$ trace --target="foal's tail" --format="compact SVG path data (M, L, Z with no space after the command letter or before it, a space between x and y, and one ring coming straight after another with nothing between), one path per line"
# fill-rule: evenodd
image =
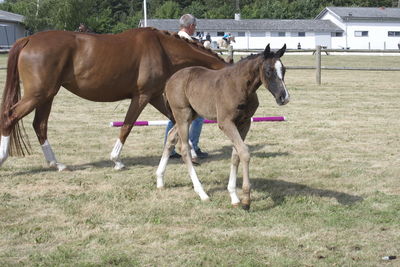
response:
M18 120L13 126L12 117L15 104L21 99L21 95L18 66L18 60L21 50L25 47L29 40L28 38L20 38L13 46L9 52L7 67L7 74L5 86L3 94L0 112L0 132L8 127L12 127L10 135L10 155L15 156L25 156L25 154L30 154L31 149L29 142L24 140L26 135L22 120L20 126ZM2 135L5 135L2 131Z

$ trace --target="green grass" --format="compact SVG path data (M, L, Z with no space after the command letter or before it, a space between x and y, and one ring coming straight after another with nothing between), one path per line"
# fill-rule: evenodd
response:
M56 98L49 121L49 138L58 160L71 168L72 172L58 172L48 169L32 128L32 113L24 121L33 149L33 154L24 158L9 158L0 169L0 266L250 266L397 266L400 260L382 261L381 256L400 255L400 160L400 109L400 74L396 72L322 71L322 85L316 85L314 72L307 70L288 70L286 80L292 98L290 104L279 108L268 91L263 88L259 89L260 107L255 116L287 116L287 122L254 123L246 141L251 151L250 177L252 184L252 206L249 212L231 207L226 189L229 171L231 144L215 125L204 125L200 147L211 154L196 170L212 202L203 203L193 191L186 169L180 161L172 160L166 169L166 190L158 191L155 187L155 171L162 152L164 127L135 127L122 151L123 161L128 168L122 171L114 171L108 157L118 135L118 129L108 127L109 121L122 120L130 102L96 103L83 100L62 89ZM384 56L323 56L323 65L338 66L375 66L399 67L398 57ZM314 64L314 57L288 55L281 58L286 66ZM165 119L150 106L144 111L139 120ZM4 85L5 71L0 71L0 88ZM5 66L5 57L0 57L0 66ZM239 177L238 188L242 181Z

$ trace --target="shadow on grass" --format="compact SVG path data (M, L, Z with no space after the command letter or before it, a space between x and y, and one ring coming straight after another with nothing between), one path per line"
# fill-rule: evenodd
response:
M161 153L160 155L148 156L126 157L121 157L122 162L124 163L127 169L135 168L135 166L151 166L157 168L158 165L161 158ZM110 159L106 159L98 161L91 162L75 165L68 165L68 169L71 171L75 171L84 170L92 168L108 168L112 169L114 167L114 163ZM224 146L218 149L208 151L210 156L207 158L201 160L201 163L223 160L230 159L232 151L232 146ZM249 146L249 148L252 157L273 158L271 157L286 156L290 154L286 152L281 152L271 153L259 151L266 146L271 146L276 144L258 144ZM27 170L16 172L15 175L23 175L39 173L44 172L56 171L57 170L45 167L35 167L35 168ZM183 164L183 161L180 159L170 159L167 165L179 164Z
M328 198L334 198L342 205L352 205L358 202L363 201L362 197L332 190L320 189L310 187L306 185L279 180L266 179L260 178L251 178L252 190L255 191L264 191L267 195L260 198L251 198L255 202L270 196L274 203L272 206L268 206L267 209L270 209L283 204L287 197L306 196L314 196ZM209 191L209 193L212 194L212 192L226 190L226 187L219 187ZM242 179L237 179L237 185L242 185Z
M251 179L252 187L258 190L262 191L267 192L274 202L274 206L278 206L284 202L286 197L295 196L313 196L331 198L335 198L340 204L345 205L351 205L358 202L362 201L364 199L362 197L341 192L330 190L313 188L305 185L279 180L264 179L260 178Z

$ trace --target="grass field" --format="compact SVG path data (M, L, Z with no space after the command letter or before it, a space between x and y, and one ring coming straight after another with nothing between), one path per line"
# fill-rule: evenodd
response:
M316 85L314 70L288 70L285 81L291 94L291 103L279 108L268 91L263 88L259 89L260 107L255 116L287 116L287 122L254 123L246 141L251 151L250 176L252 184L252 206L249 212L231 206L226 189L229 171L231 144L215 125L204 125L200 147L211 154L196 170L212 202L202 203L194 192L186 168L179 160L171 161L166 171L166 190L156 191L155 171L162 152L164 127L135 127L122 151L123 161L128 168L122 171L113 170L109 155L118 135L118 128L109 128L108 122L123 119L129 102L111 103L96 103L83 100L62 89L55 100L49 122L49 139L59 161L69 166L72 172L59 172L48 169L32 128L32 114L23 119L34 153L24 158L9 158L0 169L0 266L257 266L400 266L400 259L384 262L381 257L391 255L400 256L400 72L322 71L322 85ZM399 67L399 57L383 56L323 56L323 66L358 66ZM282 60L285 65L312 65L315 59L311 56L285 55ZM139 120L165 119L150 106L140 116ZM4 87L5 71L0 71L0 88ZM5 66L5 57L0 57L0 66Z

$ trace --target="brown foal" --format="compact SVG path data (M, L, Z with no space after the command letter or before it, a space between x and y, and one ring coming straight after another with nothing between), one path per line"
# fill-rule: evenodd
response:
M169 80L166 85L166 97L176 122L175 126L169 133L167 141L157 172L157 187L161 188L165 185L163 178L170 153L178 141L178 132L180 137L182 157L186 164L196 192L202 200L208 200L209 196L205 193L192 164L188 141L189 124L197 115L205 118L218 121L218 126L233 143L233 148L231 160L231 168L228 188L231 198L231 202L235 207L241 202L236 193L236 181L239 162L243 163L243 193L242 204L244 209L250 209L250 191L249 168L250 154L244 140L250 127L252 117L259 105L256 92L262 83L274 96L278 105L286 105L289 101L289 94L284 83L285 68L280 60L286 49L286 44L275 53L270 51L271 46L267 45L263 53L252 55L231 66L218 70L212 70L202 67L189 67L176 72Z

